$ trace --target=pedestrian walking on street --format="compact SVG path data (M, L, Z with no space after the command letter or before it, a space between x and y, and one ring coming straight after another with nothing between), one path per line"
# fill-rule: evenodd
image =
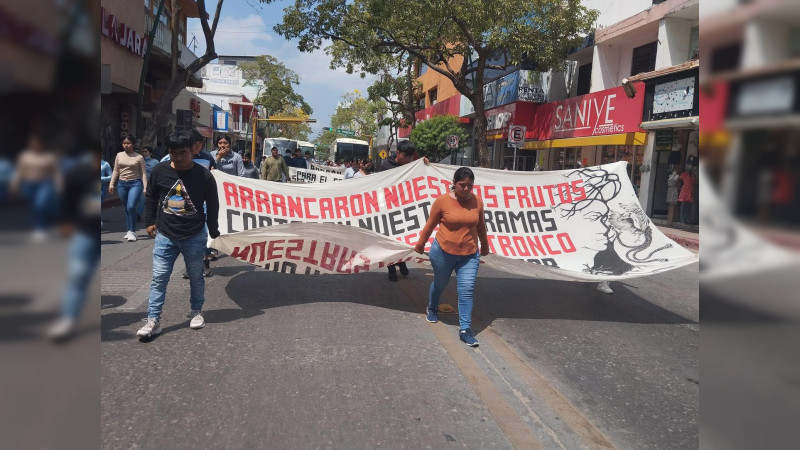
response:
M131 243L137 240L136 235L137 210L139 199L143 192L146 192L148 183L144 158L135 151L135 139L131 136L124 136L121 141L123 151L116 154L112 176L109 188L109 193L113 194L117 180L120 199L125 210L127 232L124 238Z
M92 161L80 162L65 175L64 194L62 200L64 220L61 227L62 234L71 238L67 259L68 276L62 299L62 316L48 329L48 336L55 341L63 341L72 337L76 329L77 322L86 300L90 282L100 259L100 206L102 194L98 195L98 184L103 183L96 178L97 171L101 166L101 156L99 150L94 150Z
M109 186L113 171L112 167L109 163L102 159L101 160L100 164L101 196L101 210L102 208L102 204L108 191ZM102 212L101 213L101 228L103 227Z
M20 194L30 202L32 229L31 240L38 242L46 240L48 229L54 216L53 212L56 208L56 201L62 180L57 158L53 153L46 150L40 137L36 135L31 135L28 141L28 147L22 151L17 160L16 169L10 181L10 191L12 195Z
M153 168L161 161L153 157L153 152L152 147L148 146L144 146L141 150L141 155L143 156L145 163L146 179L147 177L148 181ZM139 202L137 208L137 222L141 220L141 216L143 215L144 207L144 196L145 192L143 190L139 198Z
M237 153L232 151L230 138L226 135L220 135L217 139L217 149L211 153L215 160L218 170L236 176L243 176L244 170L241 156Z
M375 172L393 169L414 161L418 157L416 149L410 141L405 140L398 143L396 156L387 158ZM405 262L400 263L388 265L388 277L390 281L397 281L398 279L396 272L398 266L403 276L407 276L409 272ZM427 158L425 158L425 163L428 164Z
M479 345L471 330L471 316L473 305L474 287L481 257L489 254L487 231L483 216L484 209L482 200L471 193L475 179L473 172L468 167L461 167L455 173L452 187L453 191L438 197L431 208L429 219L420 234L415 249L417 253L422 254L430 236L438 225L439 229L430 249L429 257L434 270L434 279L430 286L428 305L426 311L427 320L432 323L438 321L438 307L441 295L449 281L454 270L457 278L459 322L459 338L469 346L474 347Z
M262 164L261 171L261 179L272 181L281 182L282 180L281 176L285 175L287 181L290 180L290 174L285 159L279 155L279 151L277 147L272 147L271 152L271 156L265 159Z
M160 319L168 282L178 255L182 253L190 281L190 329L200 329L206 325L201 311L205 300L205 280L203 274L203 260L208 236L214 238L219 236L218 223L219 207L216 184L210 171L192 161L192 139L188 133L178 131L168 134L167 143L171 162L159 164L152 172L151 183L147 191L145 221L148 234L155 239L153 254L153 271L146 323L136 334L142 339L161 333ZM203 214L203 204L207 205L207 213ZM204 230L207 225L208 233Z
M251 161L249 154L245 153L242 157L244 169L244 177L246 178L259 179L259 170Z

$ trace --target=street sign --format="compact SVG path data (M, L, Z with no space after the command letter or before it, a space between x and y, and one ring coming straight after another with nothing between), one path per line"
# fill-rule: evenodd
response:
M526 127L518 125L511 125L509 128L508 141L510 145L517 147L521 146L525 140Z
M387 155L386 151L385 150L381 150L379 153L379 155L381 159L385 159Z
M459 139L457 135L449 135L446 140L446 144L449 149L454 149L458 148L459 143Z
M335 129L336 133L345 135L346 136L355 136L355 132L351 130L343 129Z

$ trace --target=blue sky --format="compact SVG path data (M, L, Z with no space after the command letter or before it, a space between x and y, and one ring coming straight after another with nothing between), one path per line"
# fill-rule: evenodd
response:
M289 0L277 1L271 4L262 4L255 0L225 0L215 39L216 53L220 55L255 56L269 54L281 61L287 67L297 73L300 79L300 85L295 88L314 110L312 117L317 119L317 123L311 125L312 131L311 140L315 137L323 127L329 126L330 118L343 94L358 89L365 97L367 87L375 80L372 76L362 79L356 74L348 75L344 69L330 70L330 57L321 50L311 53L301 53L297 48L295 41L289 41L273 32L273 26L281 22L284 8L293 2ZM205 40L198 19L190 19L187 28L187 41L191 41L193 34L197 39L197 47L189 46L199 57L205 50ZM212 19L217 0L207 0L206 6Z

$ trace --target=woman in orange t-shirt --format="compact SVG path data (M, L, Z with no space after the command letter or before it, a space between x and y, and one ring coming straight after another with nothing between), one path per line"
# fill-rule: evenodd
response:
M483 214L484 210L481 199L472 194L474 175L470 168L462 167L455 172L452 191L437 198L432 206L430 215L415 247L416 252L422 254L430 236L438 225L439 230L430 248L429 257L434 270L434 278L429 290L429 300L427 310L427 320L432 323L438 321L438 307L441 294L447 285L453 271L456 271L457 283L459 319L459 338L471 347L477 346L478 342L472 334L471 321L474 288L479 265L479 257L489 254L487 232Z

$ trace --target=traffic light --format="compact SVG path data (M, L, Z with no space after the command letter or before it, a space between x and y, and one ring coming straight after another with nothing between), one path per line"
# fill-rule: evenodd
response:
M325 131L330 131L333 129L330 127L323 127L322 130Z

